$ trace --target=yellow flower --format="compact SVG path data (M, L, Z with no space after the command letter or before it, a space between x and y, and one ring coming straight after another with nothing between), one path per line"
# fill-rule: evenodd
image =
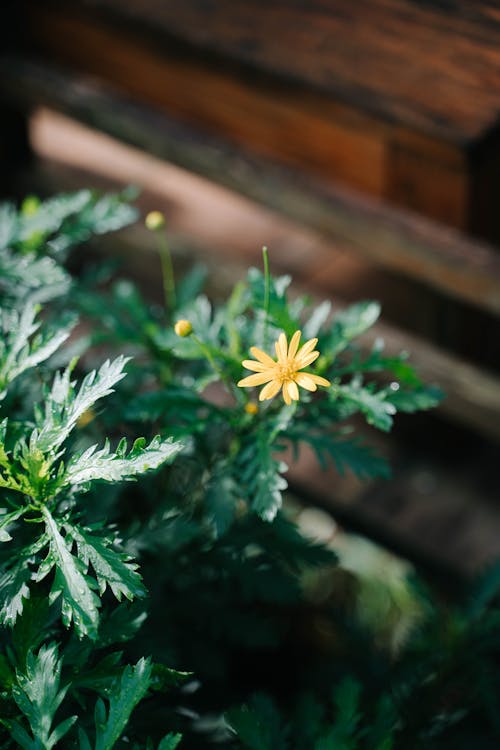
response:
M309 339L299 350L301 332L296 330L288 346L285 333L281 333L275 345L277 361L256 347L252 347L250 351L257 361L251 360L246 360L242 363L244 367L257 373L239 381L237 385L241 387L251 387L266 384L259 394L259 401L271 399L282 389L283 399L288 406L294 400L299 400L298 385L310 391L317 391L317 385L329 386L330 382L323 377L310 373L299 372L317 359L319 352L314 351L318 338Z
M185 337L189 336L192 332L192 325L190 321L183 319L179 319L175 324L174 329L176 334L181 337Z

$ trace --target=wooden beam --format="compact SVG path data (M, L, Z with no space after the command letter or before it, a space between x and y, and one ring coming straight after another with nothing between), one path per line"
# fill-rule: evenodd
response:
M5 96L28 109L38 105L49 106L124 141L236 191L319 232L329 239L387 268L421 281L443 293L500 316L500 255L495 248L485 243L473 241L459 232L369 199L320 181L306 178L303 174L255 157L214 137L172 121L163 114L130 101L120 93L52 66L28 61L10 56L0 62L0 89Z

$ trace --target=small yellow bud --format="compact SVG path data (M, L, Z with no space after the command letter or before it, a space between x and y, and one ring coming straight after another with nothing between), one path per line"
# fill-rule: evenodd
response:
M148 230L155 231L162 229L165 225L165 218L162 212L156 210L148 213L145 219L145 225Z
M246 413L250 415L256 415L259 411L257 403L251 401L246 404L244 408Z
M181 337L185 337L189 336L192 332L192 325L189 320L181 319L176 322L174 328L176 334Z
M83 428L93 421L96 415L93 409L89 408L83 412L80 416L77 421L77 425L79 428Z
M40 205L40 200L37 196L29 195L24 200L21 207L21 210L24 216L32 216L37 213Z

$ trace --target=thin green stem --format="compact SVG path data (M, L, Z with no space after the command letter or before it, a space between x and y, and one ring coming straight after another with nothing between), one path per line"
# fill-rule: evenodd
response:
M157 231L159 244L159 251L161 263L165 306L167 310L171 311L175 309L176 301L175 281L171 254L164 231L161 229Z
M220 368L215 360L213 355L208 346L193 333L191 333L190 338L196 343L216 374L224 384L229 392L233 394L238 402L242 403L242 395L240 391L238 391L233 382L227 378L226 374Z
M266 246L263 246L262 250L264 271L264 317L263 340L263 349L266 350L267 340L267 329L269 312L270 298L270 274L269 267L268 250Z

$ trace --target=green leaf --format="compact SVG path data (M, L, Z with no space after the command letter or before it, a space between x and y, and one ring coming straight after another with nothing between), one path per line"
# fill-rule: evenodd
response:
M12 538L10 534L7 529L11 524L22 516L26 511L26 507L21 507L16 510L6 514L0 516L0 542L9 542ZM2 484L2 479L0 475L0 487ZM16 489L15 486L11 488ZM8 485L2 485L7 487Z
M100 601L92 589L90 580L85 573L84 565L79 559L72 555L66 541L62 536L54 519L45 506L42 511L45 522L47 535L50 543L50 548L46 558L37 575L37 580L41 580L55 565L56 571L49 598L51 603L61 596L62 602L62 621L68 628L73 620L77 632L80 637L87 636L93 640L97 639L97 633L99 618L98 609Z
M111 452L108 440L102 449L98 450L96 445L92 446L79 455L72 457L66 468L63 484L75 486L88 483L95 480L114 481L121 481L131 479L137 475L156 468L167 462L171 462L184 446L182 442L173 442L172 438L164 439L157 436L147 446L143 437L137 439L129 453L126 453L127 446L126 441L122 440L115 453Z
M99 592L102 597L108 585L119 602L123 596L130 600L136 597L142 597L146 594L141 577L137 571L138 565L127 555L114 548L110 539L91 534L89 530L82 527L77 527L66 522L64 527L69 537L77 543L78 557L86 567L91 564L95 572L99 587Z
M99 636L99 641L102 646L106 646L127 641L134 637L142 626L147 617L147 615L142 604L140 606L136 600L132 605L125 603L113 608L103 620L100 627Z
M50 357L62 344L69 336L74 324L74 318L66 316L65 321L60 321L57 327L45 326L43 333L35 336L42 322L35 320L40 307L29 301L23 308L21 312L0 310L0 399L4 396L8 385L25 370L36 366Z
M51 619L49 614L50 608L47 596L43 592L39 592L23 602L23 607L22 616L18 617L12 632L11 636L17 659L17 663L23 668L26 662L27 655L30 650L35 650L42 642L46 636L47 626Z
M29 298L32 303L41 303L62 295L68 291L70 284L70 277L53 259L46 257L38 258L33 252L22 256L4 248L0 253L0 301L6 306L21 306Z
M5 570L0 577L0 600L1 604L0 613L0 623L5 626L13 626L18 618L23 612L24 600L28 599L30 595L28 583L32 579L33 575L30 565L34 562L34 558L26 554L18 552L16 562L9 568Z
M348 438L341 434L326 434L322 432L314 433L314 431L306 429L294 432L290 437L294 440L298 439L310 444L314 450L322 468L327 469L330 461L333 461L339 474L344 475L347 469L351 470L359 479L368 479L374 477L390 478L391 474L390 468L386 460L375 451L370 445L363 443L361 439L357 437Z
M137 211L126 203L120 195L99 195L89 190L81 190L75 193L61 194L32 206L29 211L24 211L18 215L14 230L10 230L10 244L14 244L22 250L38 250L43 244L54 254L64 253L72 246L88 239L93 235L117 230L133 222L137 217Z
M92 197L90 190L81 190L74 193L58 195L38 204L35 210L21 213L18 218L18 226L15 240L16 244L22 245L35 235L43 240L47 235L57 232L67 217L82 211Z
M264 694L259 694L253 696L250 704L228 712L227 717L230 725L236 733L243 746L247 750L289 750L288 733L288 728L283 725L279 714L271 698Z
M283 502L282 493L288 486L287 480L281 475L289 468L284 462L273 458L273 446L269 444L267 440L260 437L255 443L251 443L240 453L239 460L241 482L246 489L247 498L252 508L263 520L272 521L281 507Z
M303 327L302 333L305 340L317 337L321 328L328 318L330 314L332 305L329 301L324 301L315 308L311 316Z
M111 750L122 734L126 727L131 714L135 707L146 694L150 686L152 669L150 661L142 658L134 666L126 666L120 678L115 681L108 696L109 708L107 713L103 699L99 699L96 704L95 715L96 735L95 750Z
M227 463L223 462L218 468L213 471L205 493L205 500L209 517L212 520L218 535L223 534L230 526L234 518L236 510L237 502L240 496L238 485L229 472Z
M393 422L393 416L396 412L396 408L392 402L387 400L387 392L384 390L377 392L373 392L366 387L360 384L357 380L353 380L350 384L336 386L331 392L333 399L335 397L356 407L364 414L368 423L381 430L388 431L391 429Z
M170 733L164 737L160 742L157 750L175 750L178 746L182 738L182 734L176 734Z
M252 508L263 520L272 521L281 507L283 500L282 492L289 486L283 475L288 469L287 463L275 458L274 454L279 447L277 442L281 435L286 434L295 413L295 407L284 406L272 419L248 436L243 443L237 462L238 470L238 481L248 503Z
M78 717L73 716L60 723L55 729L51 730L55 715L67 692L68 686L60 688L61 676L61 661L58 657L56 644L51 644L47 646L42 646L36 656L32 652L28 653L25 671L16 673L17 683L12 690L13 698L29 723L35 741L30 747L51 750L69 730Z
M76 424L77 420L100 399L112 393L114 385L120 381L125 375L123 369L129 358L120 356L111 362L107 360L98 371L93 371L86 375L77 390L74 382L70 382L71 367L67 368L64 372L56 374L52 388L45 401L44 408L37 411L38 430L34 434L32 441L35 447L44 452L55 451L66 439Z
M377 320L380 314L380 305L372 301L363 301L350 306L346 309L336 314L331 331L322 339L322 354L328 358L332 359L345 349L353 339L358 337L372 326Z
M16 236L17 232L18 218L15 206L11 203L2 203L0 206L0 252L11 246Z
M415 390L400 389L388 392L386 400L390 401L398 412L413 413L420 410L426 410L438 406L444 396L443 392L436 386L424 386Z

